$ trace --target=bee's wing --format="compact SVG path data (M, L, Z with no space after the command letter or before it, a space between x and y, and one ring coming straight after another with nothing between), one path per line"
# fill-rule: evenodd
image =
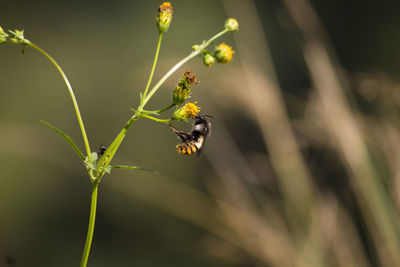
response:
M177 130L177 129L170 124L168 124L173 132L175 133L182 142L187 142L191 140L192 138L193 137L189 134L182 131Z

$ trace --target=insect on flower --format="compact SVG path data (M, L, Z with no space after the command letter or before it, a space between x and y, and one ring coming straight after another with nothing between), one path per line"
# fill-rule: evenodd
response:
M208 117L213 118L208 115L198 115L194 117L194 121L192 129L190 133L186 133L182 131L177 130L176 128L169 124L172 130L178 137L183 143L176 145L176 148L179 154L186 155L190 155L198 152L199 156L204 147L206 138L210 136L211 132L211 123L205 118Z

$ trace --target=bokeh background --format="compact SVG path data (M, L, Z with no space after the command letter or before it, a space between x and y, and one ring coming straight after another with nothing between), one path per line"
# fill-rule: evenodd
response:
M205 68L199 58L189 62L168 80L149 104L149 108L158 109L170 104L174 85L186 68L196 73L200 82L193 90L192 100L197 100L204 113L212 115L213 132L201 157L182 157L175 152L177 139L166 126L142 119L133 125L114 160L115 164L134 164L159 171L160 175L137 171L115 170L103 179L99 191L97 220L88 266L398 266L400 262L399 212L400 204L400 136L399 132L400 72L400 1L293 0L260 0L188 1L172 1L175 13L172 24L163 41L155 81L191 51L191 46L222 30L225 17L236 17L240 23L240 31L219 40L231 44L237 52L232 63ZM44 119L67 133L83 148L79 129L65 85L52 65L36 51L28 48L23 56L20 47L8 44L0 46L0 266L78 266L85 241L90 207L90 183L80 160L62 139L39 122ZM50 53L64 69L74 88L93 150L110 143L138 104L139 91L143 90L151 67L158 35L154 20L160 1L55 1L1 0L0 25L7 29L24 29L26 37ZM188 130L191 124L180 123L177 127Z

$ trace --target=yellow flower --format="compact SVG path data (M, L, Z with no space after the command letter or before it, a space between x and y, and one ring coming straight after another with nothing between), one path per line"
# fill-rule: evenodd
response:
M200 108L201 107L197 106L197 102L191 103L189 102L179 109L175 111L174 116L175 119L179 121L182 120L186 120L192 118L193 118L200 112Z
M170 2L163 2L158 9L159 13L156 19L158 27L160 33L163 33L167 31L169 27L172 20L173 8Z
M223 63L227 63L231 61L232 59L232 55L235 53L230 46L224 43L221 44L216 47L216 49L215 56L218 62Z

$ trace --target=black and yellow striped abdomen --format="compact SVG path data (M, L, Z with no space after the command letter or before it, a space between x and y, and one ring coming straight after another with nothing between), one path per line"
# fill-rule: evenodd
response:
M194 143L192 142L187 142L189 143L185 143L179 144L176 146L177 152L183 155L190 155L198 151L198 149Z
M176 147L177 150L179 154L186 155L191 155L201 150L204 144L205 139L203 135L200 135L194 140L184 143L178 144Z

